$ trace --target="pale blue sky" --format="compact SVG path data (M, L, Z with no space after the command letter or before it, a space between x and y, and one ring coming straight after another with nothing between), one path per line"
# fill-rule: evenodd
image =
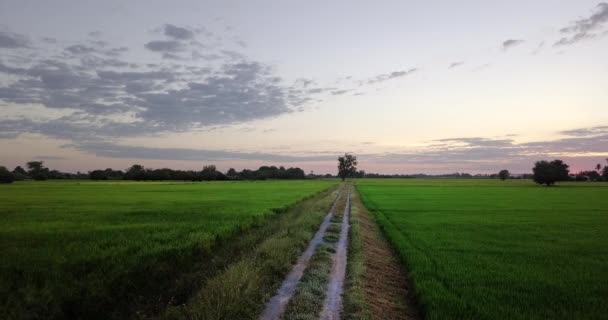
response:
M151 167L197 168L212 162L222 169L250 167L262 164L295 165L318 172L334 172L334 158L345 151L359 154L362 170L392 173L419 172L493 172L504 167L514 172L527 172L535 159L558 157L568 159L575 169L586 169L608 157L607 103L608 5L597 1L178 1L2 1L0 9L0 164L12 167L34 158L45 159L52 168L85 170L109 166L123 168L136 161Z

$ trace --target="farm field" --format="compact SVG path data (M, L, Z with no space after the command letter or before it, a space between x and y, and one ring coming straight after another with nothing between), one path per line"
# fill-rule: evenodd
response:
M216 248L253 226L263 226L275 212L281 212L294 203L330 188L336 181L310 181L218 182L207 183L50 181L46 182L22 182L0 186L0 291L3 318L124 318L138 304L147 304L157 293L174 288L181 272L188 273L193 268L214 260ZM312 232L321 221L325 207L308 223ZM258 242L266 235L255 235ZM180 279L188 283L193 279ZM247 241L255 241L252 235Z
M426 319L604 319L608 313L608 213L608 183L564 183L550 188L538 186L531 181L519 180L499 181L493 180L387 179L363 179L355 182L366 207L370 210L407 266L420 308Z

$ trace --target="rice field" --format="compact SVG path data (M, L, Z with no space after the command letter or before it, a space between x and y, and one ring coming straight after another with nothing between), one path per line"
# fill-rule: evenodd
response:
M365 204L371 211L408 269L420 308L427 319L604 319L608 312L608 183L563 183L555 187L543 187L526 180L498 181L494 180L386 179L361 179L356 184Z
M147 306L159 293L173 290L182 274L197 272L192 269L211 270L209 265L216 257L216 249L242 235L244 231L263 225L274 216L301 200L318 193L336 184L332 181L310 181L218 182L201 183L159 182L104 182L74 181L18 182L11 185L0 185L0 305L3 319L68 318L120 318L133 317L132 310L145 310L164 306ZM238 256L241 249L229 253L224 256ZM182 279L186 284L194 279Z

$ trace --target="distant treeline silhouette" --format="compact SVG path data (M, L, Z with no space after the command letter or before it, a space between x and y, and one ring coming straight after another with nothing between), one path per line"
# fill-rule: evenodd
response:
M88 173L67 173L45 167L43 161L31 161L26 164L27 170L18 165L12 172L0 165L0 183L10 183L16 180L79 179L104 180L167 181L165 180L186 181L243 180L292 179L323 178L332 178L337 176L329 174L320 175L312 173L306 174L301 168L295 167L288 168L272 166L262 166L255 170L246 169L239 171L231 168L225 173L220 171L213 165L204 166L201 171L193 170L176 170L167 168L151 169L138 164L133 165L125 171L110 169L89 171ZM390 174L367 173L363 170L355 170L346 177L351 178L444 178L477 179L531 179L540 184L551 185L559 181L608 181L608 165L604 166L597 164L594 169L582 171L575 174L569 172L568 165L560 160L547 161L543 160L535 163L533 173L519 174L514 175L504 169L495 174L480 174L458 173L429 175L429 174Z
M279 179L306 179L307 176L301 168L295 167L288 168L272 166L263 166L255 170L245 169L241 171L237 171L231 167L226 173L217 170L216 165L210 165L204 166L202 170L178 170L166 168L156 169L147 168L138 164L133 165L125 171L108 168L104 170L94 170L87 173L67 173L56 170L51 170L44 166L43 161L32 161L27 163L27 170L18 165L12 172L3 167L0 167L0 181L7 183L17 180L23 180L32 179L36 180L59 179L80 179L105 180L161 181L170 180L193 181L236 180L256 180ZM318 177L320 176L309 175L308 177Z

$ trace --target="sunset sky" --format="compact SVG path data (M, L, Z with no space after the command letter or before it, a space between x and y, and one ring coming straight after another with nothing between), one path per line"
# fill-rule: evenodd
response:
M582 0L554 1L64 1L0 1L0 164L11 168L37 158L52 168L71 172L110 167L121 170L136 162L154 168L200 169L205 164L216 164L221 170L251 168L266 165L298 166L316 173L336 173L336 156L350 151L359 157L361 170L384 173L493 173L505 168L515 173L530 172L535 160L560 158L569 163L574 171L590 169L608 157L608 3Z

